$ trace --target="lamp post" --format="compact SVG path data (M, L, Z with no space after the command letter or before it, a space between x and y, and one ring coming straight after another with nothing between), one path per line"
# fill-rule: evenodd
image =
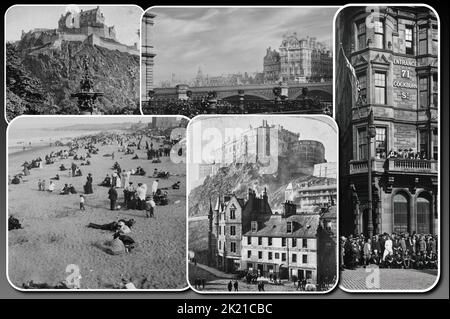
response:
M367 159L368 175L368 215L367 213L368 224L367 229L369 237L373 236L374 227L373 223L372 192L372 157L371 146L372 138L376 136L376 129L374 123L373 111L370 107L368 118L367 132L368 148L367 154L368 153Z
M431 160L432 158L432 126L431 124L432 120L431 109L429 105L427 109L426 108L427 124L427 159Z
M153 102L152 104L155 95L155 91L152 89L150 89L147 94L148 94L149 99L148 102L148 109L151 110L151 109L153 105L152 106Z
M238 90L239 102L239 107L242 114L245 113L244 102L245 97L245 93L244 90L240 89Z

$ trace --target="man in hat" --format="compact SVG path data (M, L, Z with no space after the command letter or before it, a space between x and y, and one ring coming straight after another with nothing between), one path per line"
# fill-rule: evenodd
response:
M128 182L128 184L124 189L124 203L127 208L128 206L128 205L131 199L132 193L133 195L135 191L133 186L133 182Z
M116 204L118 196L118 194L114 184L113 184L109 190L108 193L109 196L108 197L110 201L110 210L115 210L116 208Z

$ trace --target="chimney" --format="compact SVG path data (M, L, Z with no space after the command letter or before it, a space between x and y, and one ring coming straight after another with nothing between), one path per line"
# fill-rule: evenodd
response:
M264 187L263 198L265 203L268 203L268 200L267 189L268 188Z
M284 217L286 218L292 215L295 215L296 213L296 204L290 201L286 201L284 204Z

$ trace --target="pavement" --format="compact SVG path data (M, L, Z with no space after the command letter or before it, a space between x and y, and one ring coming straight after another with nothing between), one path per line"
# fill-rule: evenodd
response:
M437 280L437 270L426 270L404 269L383 269L377 268L373 267L362 268L358 268L354 270L350 270L346 269L340 272L340 287L346 290L397 290L401 291L408 290L426 290L433 286L435 281Z

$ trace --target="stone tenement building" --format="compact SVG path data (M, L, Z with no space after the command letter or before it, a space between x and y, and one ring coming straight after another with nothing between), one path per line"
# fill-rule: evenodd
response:
M272 174L276 172L289 175L302 174L312 175L314 171L314 165L320 163L326 162L325 158L325 149L321 142L310 140L300 140L300 134L291 132L280 125L269 125L267 120L263 120L261 125L257 127L251 127L247 130L243 132L237 137L224 142L221 148L216 151L215 158L215 163L220 166L225 166L233 164L258 163L267 166L267 173Z
M333 71L333 67L332 54L329 48L323 43L317 41L315 37L298 38L296 32L284 34L279 53L275 50L268 48L263 61L264 78L266 82L272 83L280 80L289 83L314 82L324 81L332 79Z
M114 26L108 26L104 23L106 19L98 6L97 8L89 10L82 10L78 13L68 12L62 14L59 20L57 29L34 29L28 32L22 31L21 41L27 41L32 40L38 46L51 45L56 48L61 46L61 41L77 41L99 46L112 50L116 50L139 56L139 50L136 43L132 46L128 46L117 41L116 36L116 31Z
M337 202L337 187L336 178L323 178L311 181L300 183L289 183L285 191L285 200L293 203L297 205L297 212L309 212L319 206L323 207L329 205L334 206Z
M336 52L341 52L337 55L336 68L336 119L340 129L340 211L341 230L344 235L352 233L414 232L435 234L438 229L438 96L438 21L433 11L424 7L377 7L375 11L365 7L349 7L342 10L336 21ZM355 69L360 88L358 99L353 88L343 52ZM368 207L368 183L369 173L372 177L372 219ZM370 107L373 113L373 128L368 131ZM368 171L368 148L371 153L371 172ZM368 132L373 134L369 145ZM338 43L342 43L342 51Z
M239 270L246 270L259 273L257 275L266 277L275 276L280 279L306 278L310 283L328 282L336 276L336 208L318 209L311 214L296 214L296 205L290 202L285 202L283 212L272 212L268 202L268 195L265 189L261 197L257 197L254 190L249 189L247 199L239 198L232 194L218 199L214 209L210 208L209 217L210 223L208 235L208 263L225 272L235 272Z
M265 82L274 83L280 80L281 72L281 60L280 55L276 50L269 47L263 60L263 68L264 80Z

